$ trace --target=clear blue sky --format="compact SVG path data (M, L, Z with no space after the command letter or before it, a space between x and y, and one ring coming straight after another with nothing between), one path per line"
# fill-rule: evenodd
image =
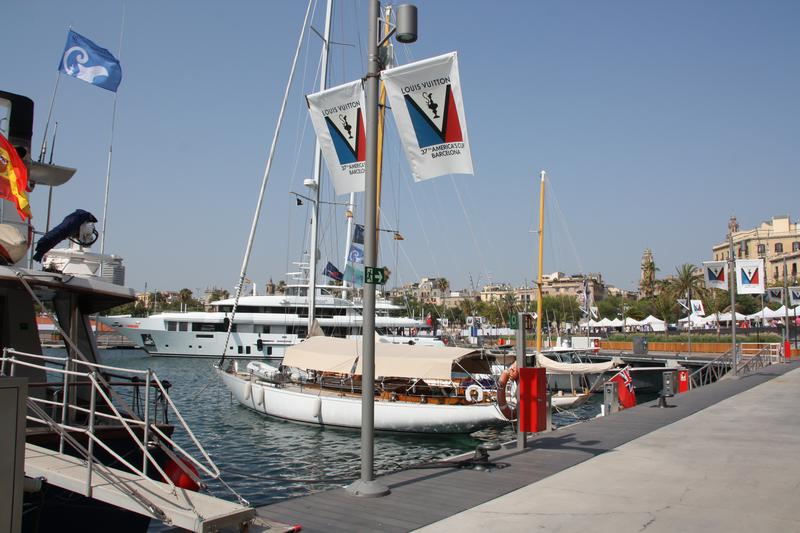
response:
M797 219L800 190L800 3L793 1L593 1L479 2L419 1L419 42L396 49L400 63L457 50L476 174L413 184L390 122L382 226L400 230L406 239L399 247L387 237L382 244L382 262L395 272L390 287L426 276L448 276L454 289L491 281L521 284L536 277L535 233L540 168L549 171L544 272L602 272L611 284L634 288L643 249L651 247L661 276L675 272L675 265L709 259L712 245L723 240L729 215L735 214L744 228L781 213ZM237 279L268 150L305 9L302 1L192 2L182 0L127 2L121 51L122 2L9 0L4 5L2 89L30 96L36 103L34 147L39 147L68 26L120 56L124 73L119 92L106 251L124 256L129 286L168 289L232 288ZM307 206L297 207L289 191L303 192L302 179L311 176L313 141L302 94L315 91L320 40L309 32L266 198L248 275L262 284L270 277L278 281L307 247ZM53 116L59 123L55 162L80 169L71 182L54 191L53 218L83 207L101 217L113 94L80 81L62 77ZM331 63L332 83L342 83L363 75L366 2L337 2L333 40L354 45L336 47ZM341 206L323 207L322 267L328 259L343 268L344 212ZM44 228L47 193L41 186L31 196L37 228ZM324 2L315 11L314 26L321 30Z

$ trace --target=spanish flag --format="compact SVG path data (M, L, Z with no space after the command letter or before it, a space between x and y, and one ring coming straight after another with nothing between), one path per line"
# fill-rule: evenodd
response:
M28 181L28 175L26 167L16 150L4 136L0 133L0 197L8 200L12 202L16 205L18 212L23 221L32 217L26 192Z

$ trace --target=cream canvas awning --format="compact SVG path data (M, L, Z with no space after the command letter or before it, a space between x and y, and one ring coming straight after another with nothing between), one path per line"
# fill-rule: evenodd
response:
M611 369L617 365L617 361L613 360L601 363L576 363L560 362L549 358L541 353L536 353L536 359L537 365L545 368L547 373L554 374L578 374L601 373Z
M463 365L465 371L472 373L490 373L489 362L476 356L480 353L471 349L392 344L375 342L375 378L393 377L450 380L453 372L453 365L457 363ZM342 373L350 373L355 364L355 375L362 374L362 339L346 339L327 337L312 337L297 345L287 348L283 361L283 365L309 370Z

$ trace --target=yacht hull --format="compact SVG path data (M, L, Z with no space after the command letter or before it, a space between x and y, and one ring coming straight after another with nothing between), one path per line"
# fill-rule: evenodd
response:
M258 413L293 421L322 426L361 429L361 401L359 397L319 395L315 392L301 392L300 387L277 387L268 383L252 380L217 369L221 379L241 405ZM397 402L379 400L375 402L375 429L379 431L394 432L451 434L470 433L487 427L504 425L509 423L494 404L446 405Z

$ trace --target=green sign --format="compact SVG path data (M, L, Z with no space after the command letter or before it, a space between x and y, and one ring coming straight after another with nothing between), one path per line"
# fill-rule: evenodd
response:
M372 284L381 285L385 283L387 279L386 271L384 267L365 267L365 283Z
M518 315L515 313L513 313L509 315L508 322L508 327L512 329L517 329L518 327Z

